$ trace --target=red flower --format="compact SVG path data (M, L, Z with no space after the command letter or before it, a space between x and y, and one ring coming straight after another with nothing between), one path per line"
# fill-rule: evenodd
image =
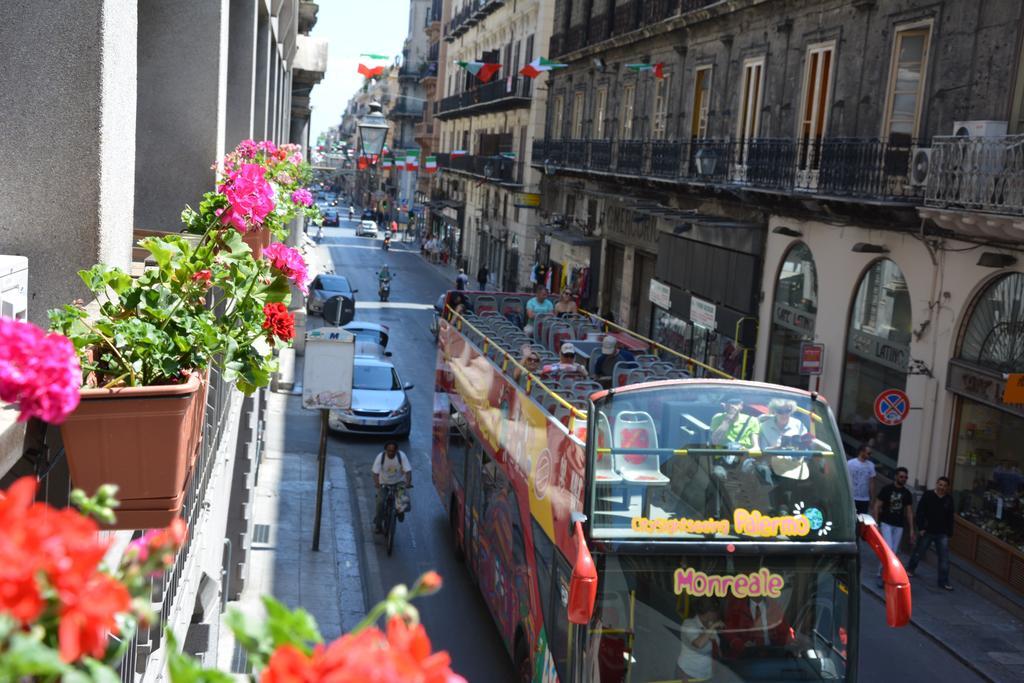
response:
M465 683L464 679L450 670L450 656L445 652L431 653L431 645L423 625L409 627L397 616L388 623L387 636L375 627L356 634L345 635L326 646L319 645L309 657L291 646L283 646L273 653L261 678L261 683L317 683L323 681L334 683Z
M279 302L265 304L263 309L265 317L262 327L268 331L268 336L271 340L275 337L284 341L289 341L294 337L295 329L294 316L289 312L284 304Z
M424 596L434 594L440 590L442 586L442 578L437 572L431 570L423 574L419 579L414 587L414 592Z
M111 577L96 572L84 584L76 587L73 594L61 593L64 605L60 613L60 623L58 632L60 656L64 662L73 662L86 655L98 659L103 657L109 641L108 634L118 632L116 615L128 612L131 607L131 597L125 586Z
M207 283L212 279L212 272L207 269L203 269L205 270L200 270L193 274L192 279L193 281Z

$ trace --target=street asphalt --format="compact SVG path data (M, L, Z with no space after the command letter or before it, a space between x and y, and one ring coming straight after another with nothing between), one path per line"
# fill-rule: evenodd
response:
M370 533L374 494L369 467L386 438L331 436L328 447L329 456L343 460L355 502L356 543L360 551L363 590L368 606L383 598L392 585L412 582L422 572L433 568L444 577L444 589L437 595L420 601L418 606L435 648L450 651L455 670L470 681L500 682L513 680L512 666L489 612L466 568L455 557L446 517L430 478L431 416L436 351L429 327L432 305L440 293L453 285L454 272L425 263L414 244L397 244L388 252L382 251L380 240L354 237L353 224L343 219L340 228L327 228L320 247L322 260L332 262L335 273L347 276L357 292L356 319L389 325L392 359L403 381L416 385L411 392L413 427L409 441L401 444L414 468L413 511L399 527L393 556L387 557L382 539ZM899 681L940 680L951 682L983 680L938 644L913 627L896 630L886 627L883 606L875 596L862 591L860 658L860 681ZM394 276L389 305L377 302L375 272L386 262Z

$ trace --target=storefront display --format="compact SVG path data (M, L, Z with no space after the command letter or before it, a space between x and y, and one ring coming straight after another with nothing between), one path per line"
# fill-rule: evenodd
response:
M852 457L862 444L871 447L871 457L882 474L891 478L897 465L900 444L901 424L882 424L875 414L875 404L880 394L891 389L905 391L912 325L910 296L904 276L896 263L888 259L879 259L863 275L852 308L848 327L839 422L847 453Z
M800 373L800 350L802 342L813 341L817 309L817 276L813 258L808 247L802 243L797 243L789 251L780 270L775 290L766 374L767 381L803 389L809 388L809 376Z

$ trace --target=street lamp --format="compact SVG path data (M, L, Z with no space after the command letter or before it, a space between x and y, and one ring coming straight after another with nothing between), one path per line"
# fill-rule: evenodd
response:
M363 152L371 161L380 155L383 149L388 131L388 123L382 112L382 107L380 103L374 102L369 105L370 111L361 119L358 125L359 140Z

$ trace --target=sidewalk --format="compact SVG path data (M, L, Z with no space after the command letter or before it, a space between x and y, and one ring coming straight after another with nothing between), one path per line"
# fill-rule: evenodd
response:
M949 592L938 588L934 554L930 552L928 561L922 563L912 581L913 616L911 624L984 678L999 683L1020 681L1024 675L1024 622L1007 609L1024 610L1024 601L996 585L996 581L985 577L953 558L952 581L956 590ZM884 601L884 592L876 586L875 578L879 564L873 553L865 546L861 552L863 590ZM971 584L979 585L979 590L970 589Z

